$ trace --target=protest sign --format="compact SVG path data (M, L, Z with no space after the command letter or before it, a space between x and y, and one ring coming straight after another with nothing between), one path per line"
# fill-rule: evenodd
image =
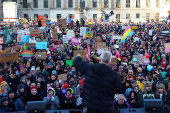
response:
M149 30L149 35L152 36L152 34L153 30Z
M22 42L22 35L17 35L17 42Z
M30 32L30 36L39 35L40 35L40 29L31 29Z
M46 27L46 16L42 15L38 15L38 21L42 20L41 21L41 25L43 25L40 27Z
M117 67L117 58L116 57L112 57L111 62L109 65L109 66L114 68L115 70Z
M97 42L102 42L102 39L99 35L96 39Z
M139 39L141 38L135 37L134 38L133 42L139 42Z
M3 34L3 30L0 30L0 34Z
M18 44L17 46L12 46L12 50L15 51L17 51L19 48Z
M58 36L57 29L52 29L52 35L53 41L58 41Z
M64 82L65 81L67 80L67 74L60 74L59 76L58 74L59 83L61 83L61 86Z
M75 32L73 30L69 30L65 32L67 33L69 39L70 39L74 37L75 37Z
M92 29L93 28L93 24L88 24L88 29Z
M2 45L0 45L0 51L2 51Z
M88 28L84 27L80 27L80 36L83 36L84 39L86 36L86 29Z
M35 37L30 37L29 39L29 43L36 43Z
M23 35L22 38L22 42L25 43L29 43L29 41L30 35Z
M36 52L35 56L36 54L36 58L37 60L40 59L46 59L46 52Z
M132 26L132 30L136 30L138 27L139 26Z
M165 53L170 53L170 43L165 43Z
M86 31L86 37L93 37L93 31Z
M22 57L26 58L24 57L29 58L33 57L33 51L31 50L23 50L22 53Z
M7 62L14 61L18 60L19 56L20 55L16 52L12 52L14 53L8 53L0 54L0 62L4 63Z
M88 50L75 50L73 51L74 55L73 53L75 59L75 57L76 57L78 53L80 54L83 60L86 60L88 58L87 51Z
M71 23L71 19L67 19L67 23Z
M0 37L0 44L3 44L3 37Z
M26 43L26 46L29 47L36 47L36 43Z
M95 42L95 50L99 49L100 48L106 48L106 42Z
M66 66L69 65L69 66L73 66L73 60L66 60Z
M68 43L68 39L69 41L68 36L69 35L63 35L63 41L64 43Z
M121 36L113 35L113 39L121 39L123 37Z
M47 42L36 42L36 49L47 49Z
M65 19L57 19L57 24L58 28L59 28L63 29L67 27L67 20Z

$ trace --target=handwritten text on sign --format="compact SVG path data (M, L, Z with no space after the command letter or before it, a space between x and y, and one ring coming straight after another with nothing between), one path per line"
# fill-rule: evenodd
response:
M170 53L170 43L165 43L165 53Z

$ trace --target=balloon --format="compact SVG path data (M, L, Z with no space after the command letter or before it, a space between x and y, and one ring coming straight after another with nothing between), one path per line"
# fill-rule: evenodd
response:
M133 62L137 62L137 59L135 58L133 58Z
M64 96L66 93L66 89L63 89L61 92L62 95Z
M149 58L151 56L148 54L147 53L146 58Z
M150 62L146 61L143 61L144 64L148 64Z
M147 68L148 71L150 71L154 68L150 65L148 65Z

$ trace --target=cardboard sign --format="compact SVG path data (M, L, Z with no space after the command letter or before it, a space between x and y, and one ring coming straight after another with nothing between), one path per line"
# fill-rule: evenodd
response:
M41 21L42 26L40 27L46 27L46 16L42 15L38 15L38 21L42 20Z
M36 58L37 60L40 59L46 59L46 52L36 52L35 56L36 54Z
M11 51L11 47L9 47L5 49L5 51L9 51L10 52Z
M57 24L58 28L59 28L63 29L67 27L67 20L65 19L57 19Z
M102 39L99 35L96 39L97 42L102 42Z
M93 24L88 24L88 29L92 29L93 28Z
M36 43L26 43L26 46L29 47L36 47Z
M23 50L22 53L22 57L26 57L29 58L33 57L33 51L31 50Z
M110 62L109 66L114 68L115 70L117 67L117 58L116 57L111 59L111 64Z
M40 29L31 29L30 32L30 36L39 35L40 35Z
M17 51L19 48L19 46L12 46L12 49L13 51Z
M20 55L16 52L12 53L10 53L0 54L0 62L4 63L7 62L14 61L18 60L19 56Z
M165 53L170 53L170 43L165 43Z
M99 49L100 48L106 48L106 42L95 42L95 50Z
M67 74L60 74L59 76L58 74L59 83L61 83L61 86L64 82L65 81L67 80Z
M73 52L74 58L78 55L76 54L79 53L84 61L85 60L88 58L87 51L88 50L75 50L73 51L74 53Z
M52 33L57 33L57 29L52 29Z

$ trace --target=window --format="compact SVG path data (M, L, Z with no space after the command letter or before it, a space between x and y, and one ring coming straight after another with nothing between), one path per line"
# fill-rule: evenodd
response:
M130 13L126 14L126 19L130 19L130 14L128 14Z
M73 4L72 0L68 0L68 7L71 8L73 7Z
M33 0L34 4L34 8L38 8L38 0Z
M146 8L149 8L150 6L150 0L146 0Z
M120 8L120 0L116 0L116 8Z
M159 8L160 6L160 0L156 0L156 7Z
M156 13L155 17L157 18L155 19L159 19L159 13Z
M44 8L48 8L48 0L44 0Z
M12 2L16 2L17 4L17 0L12 0Z
M85 0L80 0L81 9L85 9Z
M104 8L108 8L108 0L104 0Z
M150 16L150 13L146 13L146 20L149 20Z
M34 19L36 20L38 18L38 14L34 14Z
M130 0L126 0L126 7L130 7Z
M24 18L28 19L28 14L24 14Z
M140 0L136 0L136 7L139 8L140 6Z
M73 15L74 14L68 14L68 19L72 19Z
M27 0L23 0L23 8L27 8Z
M97 6L97 0L93 0L93 7L96 8Z
M136 18L140 18L140 13L136 13Z
M45 15L47 20L48 18L48 14L44 14L44 17Z
M57 19L60 19L61 18L61 14L57 14Z
M116 21L120 21L120 14L116 14Z
M57 8L61 8L61 0L57 0Z
M97 14L93 14L93 19L97 19Z

